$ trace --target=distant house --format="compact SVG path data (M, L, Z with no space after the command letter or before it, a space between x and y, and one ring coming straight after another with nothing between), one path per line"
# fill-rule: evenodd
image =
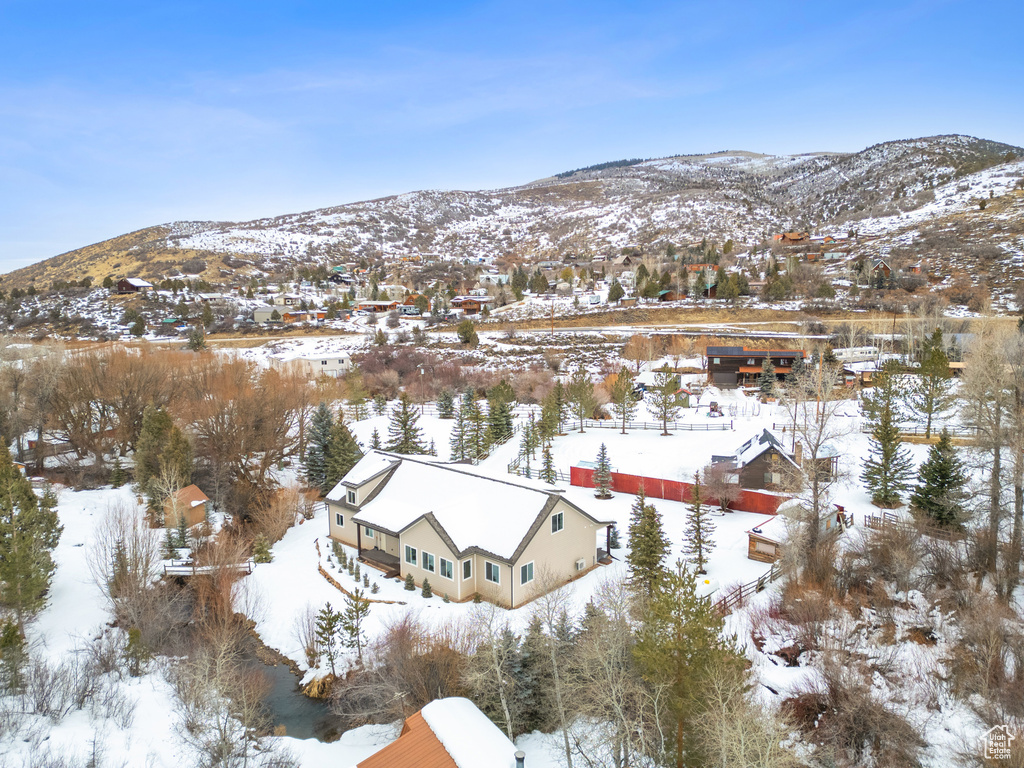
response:
M398 300L360 300L357 305L357 309L363 311L378 313L390 312L390 311L398 308L399 304Z
M762 562L773 563L782 556L783 545L787 537L786 517L783 513L785 505L779 508L780 514L767 518L748 531L748 559ZM852 525L852 516L847 514L843 506L835 505L833 510L823 518L819 529L822 535L837 534ZM787 505L799 504L799 501L790 501Z
M784 245L798 245L810 243L810 237L809 233L803 232L785 232L773 236L773 240Z
M482 312L484 307L493 304L493 300L487 297L475 296L456 296L450 300L450 307L453 309L458 309L467 314L477 314Z
M626 253L615 258L612 263L615 266L624 266L622 267L632 266L634 262L634 258Z
M163 506L164 519L163 523L166 528L177 528L184 517L186 527L191 527L204 521L206 517L206 505L210 500L199 487L193 484L179 490L166 499Z
M721 387L744 386L755 385L759 379L764 359L769 356L775 368L776 376L780 381L791 372L793 363L797 357L806 358L806 352L802 350L751 350L744 347L724 346L708 346L706 350L708 377L708 382Z
M445 463L371 449L327 496L330 537L357 549L359 559L389 574L413 578L418 585L428 578L435 593L461 602L478 596L505 607L517 607L593 568L606 553L611 521L599 521L562 496L562 490L540 482L518 478L499 479L483 475L468 465ZM599 553L596 534L605 529L605 550Z
M890 278L892 270L885 260L879 259L875 259L871 269L872 274L876 276L879 274L883 274L885 278Z
M451 697L433 701L406 719L398 739L368 758L357 764L357 768L484 768L524 768L525 757L498 727L469 700L461 697Z
M312 378L323 375L334 377L342 376L352 369L351 357L346 353L335 353L333 354L311 354L292 357L271 357L270 361L272 366L296 370Z
M137 278L122 278L116 282L116 292L119 294L144 293L153 289L153 285L147 281Z
M795 469L799 469L798 457L786 450L781 440L765 428L760 435L756 435L745 442L732 454L721 456L712 456L712 464L721 466L736 476L737 481L741 487L754 490L767 489L773 490L782 489L790 485L789 479Z

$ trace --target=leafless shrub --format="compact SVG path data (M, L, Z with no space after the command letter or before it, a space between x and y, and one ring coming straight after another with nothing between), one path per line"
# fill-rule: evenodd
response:
M271 544L279 541L300 515L305 518L311 504L298 486L292 485L266 495L251 512L251 519L254 535L263 534Z
M316 612L311 604L307 603L305 610L296 617L294 631L296 639L304 652L307 665L311 668L316 667L319 663L321 655L316 633Z
M866 583L878 578L893 582L897 590L905 592L913 588L915 580L914 570L920 561L922 548L921 535L916 529L909 527L888 526L879 530L871 531L857 541L852 552L857 566L863 571L855 579Z

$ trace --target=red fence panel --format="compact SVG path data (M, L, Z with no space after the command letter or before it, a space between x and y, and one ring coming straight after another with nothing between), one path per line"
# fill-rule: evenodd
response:
M611 489L615 492L633 495L637 494L642 483L646 497L657 498L683 502L691 502L693 484L678 481L612 472L611 477ZM788 497L751 490L743 490L737 500L730 505L731 509L770 515L776 514L779 507ZM570 467L570 484L577 487L594 488L594 468ZM704 500L709 505L718 504L716 499L710 498Z

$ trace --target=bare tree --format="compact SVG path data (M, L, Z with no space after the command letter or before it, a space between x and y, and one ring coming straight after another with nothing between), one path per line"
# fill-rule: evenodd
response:
M730 470L724 463L706 465L701 474L703 481L703 489L707 497L716 501L722 511L727 511L730 504L738 500L742 494L742 488L738 481L734 470Z
M514 739L517 728L512 709L513 683L508 674L515 648L505 641L510 631L505 611L490 603L481 603L473 608L470 619L470 630L476 652L472 655L466 668L465 679L467 686L479 700L496 697L508 739Z
M537 589L542 595L534 601L532 613L534 619L540 621L552 674L552 692L554 699L554 708L558 718L563 738L563 746L567 768L573 768L572 753L569 736L568 702L565 687L565 672L562 667L558 626L572 606L572 585L561 584L561 580L547 568L542 568L537 578Z
M129 627L140 626L145 615L148 595L152 590L160 558L160 541L157 533L148 526L144 510L125 501L118 501L108 505L98 526L87 558L90 571L97 584L110 601L114 613Z

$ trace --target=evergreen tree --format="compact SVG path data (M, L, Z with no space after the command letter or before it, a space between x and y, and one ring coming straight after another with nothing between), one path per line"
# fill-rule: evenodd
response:
M43 606L55 568L52 553L60 538L62 527L58 521L55 497L50 492L41 499L36 496L29 481L13 463L6 444L0 443L0 607L15 613L19 629L23 629L26 618L32 616Z
M595 496L600 499L608 499L612 498L611 487L611 467L605 443L602 443L599 450L594 475L595 486L597 490Z
M371 436L371 449L377 450L381 449L381 441L380 436L378 431L375 427Z
M466 413L466 443L467 459L475 459L484 455L490 446L489 431L485 417L477 401L473 399L472 394L467 392L463 398L463 407Z
M374 412L377 416L382 415L385 413L387 406L387 398L382 394L378 393L372 398Z
M344 612L339 615L339 627L345 636L345 646L356 649L358 662L361 666L363 659L362 653L366 640L364 626L365 620L369 614L371 606L370 602L365 598L365 594L357 586L351 594L346 594L346 606Z
M143 639L142 631L137 627L131 627L128 632L127 641L124 650L124 656L130 677L138 677L142 675L150 656Z
M635 392L635 385L633 376L626 366L622 366L610 390L612 406L622 426L622 434L626 434L626 424L635 417L640 399Z
M330 665L332 676L336 676L336 662L339 650L339 635L342 625L342 614L334 610L329 602L317 613L314 630L318 645Z
M964 497L964 488L969 478L964 469L964 464L958 457L947 430L944 429L938 442L930 448L927 459L921 466L919 472L919 481L911 496L911 507L917 513L925 516L938 525L947 526L959 525L961 514L961 502Z
M861 478L871 492L872 502L880 507L893 508L901 503L903 493L909 489L913 471L913 462L909 450L902 444L899 428L902 417L899 405L902 393L899 375L900 369L897 361L888 361L883 366L870 395L864 396L864 410L869 416L871 428L870 449Z
M792 388L799 387L804 375L806 368L806 364L803 355L795 355L790 373L786 377L786 386Z
M932 430L933 419L947 410L952 403L951 390L952 382L948 359L944 351L942 328L937 327L925 344L922 353L916 381L910 392L910 400L913 407L926 421L925 439L930 439Z
M513 418L511 404L502 397L493 397L489 402L487 418L488 439L491 444L500 442L510 434L513 428Z
M307 446L304 463L306 478L310 486L317 489L323 494L330 490L327 478L327 457L332 437L332 432L334 425L334 419L326 403L321 401L311 419L307 437Z
M540 479L547 483L554 484L557 480L556 472L554 468L551 450L549 444L545 444L542 455L542 467L539 475Z
M259 564L272 562L272 554L269 542L264 533L259 533L253 543L253 558L254 562Z
M421 429L418 425L419 415L411 403L407 394L403 392L392 411L389 426L389 442L387 446L388 450L404 454L426 454L426 448L423 442Z
M578 419L580 432L584 433L584 420L592 417L597 403L594 394L594 386L587 371L580 365L571 375L566 391L567 399L571 406L574 417Z
M688 518L686 524L683 550L695 565L697 574L705 574L708 557L715 545L712 537L716 528L711 518L711 508L703 504L702 491L699 473L695 473Z
M543 398L541 405L541 412L538 424L538 430L540 438L546 442L550 442L551 439L559 433L559 409L556 392L553 390Z
M667 437L670 433L667 428L668 420L675 420L678 415L680 408L677 394L679 389L677 376L671 370L667 364L658 370L654 387L650 391L651 403L657 416L662 423L663 429L662 435Z
M424 578L421 589L421 596L428 599L433 597L433 593L432 588L430 584L428 579Z
M15 694L20 693L24 686L23 670L28 658L25 638L21 630L14 621L6 620L0 630L0 692Z
M110 479L113 488L118 488L124 485L126 481L126 474L119 458L115 460Z
M609 289L608 298L608 302L611 303L618 301L625 296L625 292L622 286L617 279L613 279L612 283Z
M697 594L697 581L680 560L675 569L662 574L650 599L645 603L632 656L644 680L656 688L665 691L667 707L660 727L669 737L676 765L703 765L694 726L699 715L707 685L712 682L710 673L725 664L742 668L745 659L722 637L723 619L710 600Z
M630 549L626 559L630 567L629 582L634 594L643 599L649 599L654 593L663 573L663 561L669 551L669 545L662 528L660 515L652 504L648 504L642 487L633 506L629 533Z
M176 534L177 546L180 548L184 548L189 546L188 537L188 528L186 516L183 512L177 515L177 519L174 521L176 525Z
M407 573L407 574L404 580L404 589L407 591L415 591L415 584L413 576L411 573Z
M339 419L332 428L326 454L324 485L321 490L325 493L329 492L349 471L362 458L363 453L358 443L345 423Z
M454 412L454 423L449 439L450 461L464 461L469 458L467 448L467 440L468 436L467 431L468 426L466 418L466 409L461 400Z
M438 416L442 419L452 419L454 416L454 398L450 390L445 389L440 395L438 403Z
M763 401L775 397L777 384L775 368L769 353L764 359L758 381L760 393Z

